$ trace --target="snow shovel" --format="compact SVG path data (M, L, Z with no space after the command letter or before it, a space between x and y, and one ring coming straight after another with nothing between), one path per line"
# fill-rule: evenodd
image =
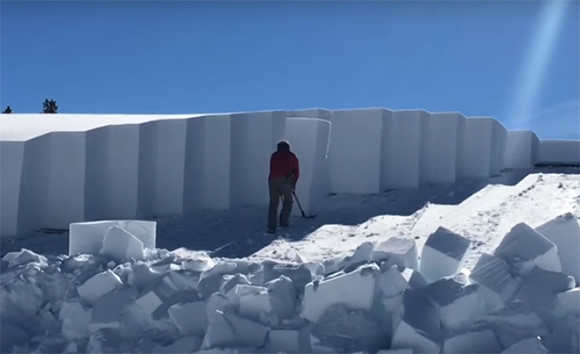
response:
M293 189L292 193L294 197L301 212L303 218L313 218L317 215L313 215L307 216L304 211L294 190Z

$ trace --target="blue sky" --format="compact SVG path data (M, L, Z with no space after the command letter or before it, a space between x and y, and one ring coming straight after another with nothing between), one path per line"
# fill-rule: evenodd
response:
M422 108L431 111L458 111L468 116L493 116L510 129L533 129L543 138L580 138L580 30L578 1L371 1L294 1L229 2L217 1L4 1L0 5L1 16L0 105L11 105L15 113L33 113L41 111L44 98L56 99L61 113L187 113L320 107L329 108L384 107L394 109Z

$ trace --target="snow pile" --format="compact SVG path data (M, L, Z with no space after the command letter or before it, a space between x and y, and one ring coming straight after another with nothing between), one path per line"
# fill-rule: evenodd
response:
M6 254L2 259L1 288L2 352L98 352L183 353L216 351L269 353L340 352L447 353L516 353L579 352L578 333L580 329L580 291L575 274L569 274L569 252L559 248L579 241L578 219L567 213L535 230L523 223L515 225L492 254L483 254L471 273L460 268L471 241L447 229L440 228L430 235L419 259L415 241L396 238L378 244L364 243L350 256L332 264L290 263L211 258L206 253L181 250L152 249L146 253L134 252L141 239L118 225L114 225L92 236L102 241L101 248L92 254L47 257L25 250Z

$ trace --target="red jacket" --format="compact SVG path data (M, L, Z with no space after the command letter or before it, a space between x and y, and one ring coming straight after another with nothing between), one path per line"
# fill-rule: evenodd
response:
M299 163L298 159L295 154L290 151L276 151L271 155L270 162L270 170L269 179L270 179L294 175L294 181L296 182L299 177Z

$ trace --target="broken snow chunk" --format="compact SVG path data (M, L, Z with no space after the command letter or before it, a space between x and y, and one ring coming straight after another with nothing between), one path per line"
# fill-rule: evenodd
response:
M152 316L156 309L161 306L163 302L157 294L153 291L150 291L145 294L137 299L134 303L137 305L148 315Z
M575 288L570 290L563 292L557 294L557 297L565 312L569 314L574 314L580 316L580 288Z
M332 348L334 352L350 352L357 351L376 352L379 348L386 347L388 343L383 331L379 323L371 317L369 312L360 310L351 310L341 304L335 304L328 307L313 327L311 332L313 339L317 339L316 346L320 346L328 348Z
M429 236L425 244L421 253L420 272L429 283L433 282L443 277L455 274L459 271L469 249L470 241L464 237L450 231L440 226L436 231Z
M265 352L270 353L307 353L311 352L310 343L310 326L306 326L296 330L292 329L288 330L283 329L279 330L271 330L268 337L268 341L265 347Z
M375 277L379 272L379 268L375 263L363 266L352 272L318 282L311 282L306 285L303 302L303 308L301 316L312 323L316 323L327 307L337 303L341 303L352 309L370 310L372 305L375 289Z
M567 315L556 322L553 328L552 332L541 337L543 343L550 353L580 353L580 317L575 315Z
M443 345L441 353L443 354L454 353L471 353L475 354L482 353L500 353L502 350L501 343L499 342L493 329L488 327L483 326L479 328L470 328L462 330L445 339Z
M551 241L524 223L519 223L512 228L504 237L501 242L495 250L494 255L505 260L509 263L514 259L533 262L536 265L548 271L561 272L561 267L556 245Z
M395 267L391 267L391 268L384 271L377 277L377 286L381 293L385 297L390 297L402 294L406 290L411 288L399 270Z
M119 328L121 323L123 310L136 299L138 294L136 288L122 288L107 294L98 299L93 306L90 328L92 332L104 328Z
M514 278L510 272L510 266L502 259L489 254L483 253L469 276L470 279L479 285L479 291L482 298L485 299L486 311L492 312L501 308L508 302L514 298L521 285L520 279Z
M177 340L171 344L166 346L157 345L153 350L153 353L165 353L169 354L180 353L191 353L199 351L201 347L202 342L202 338L196 337L184 337Z
M103 240L103 244L100 253L109 256L119 262L123 262L133 260L142 260L144 257L143 249L144 247L143 242L126 230L125 230L118 226L113 226L108 229Z
M62 322L62 333L68 340L81 339L89 336L89 326L91 319L92 309L86 308L78 301L72 300L63 302L59 315L59 318Z
M566 213L537 227L536 231L543 235L557 246L557 250L563 273L573 276L578 284L580 281L580 223L572 213Z
M544 346L540 338L538 337L533 337L529 338L523 339L507 348L500 354L524 354L522 353L531 354L548 354L549 352Z
M307 284L312 281L312 274L307 265L303 264L296 265L292 264L277 264L273 262L265 261L263 264L264 277L263 278L263 283L265 283L278 278L283 275L291 279L298 293L303 293L306 285Z
M410 289L419 289L424 287L428 285L428 283L421 273L418 271L413 269L407 268L401 272L401 274L405 280L406 280L409 285Z
M371 258L373 262L377 262L384 260L388 262L389 266L394 264L402 268L408 268L416 270L419 270L418 254L415 240L406 238L396 237L392 237L381 243L374 248Z
M217 313L209 323L206 333L203 340L202 349L209 349L222 347L262 347L265 343L268 333L268 327L247 319L244 319L232 314Z
M236 285L240 284L251 285L251 284L247 277L243 274L238 274L232 275L223 275L223 280L220 291L224 294L228 296L233 296Z
M144 248L155 249L156 235L156 222L152 221L132 220L110 220L106 221L101 221L72 223L68 226L70 231L69 238L69 255L80 254L87 253L97 255L101 249L108 230L112 227L119 227L125 230L142 242Z
M206 302L204 301L197 301L183 304L181 303L172 305L168 310L169 316L173 322L183 335L188 336L204 336L207 325Z
M140 261L135 263L131 266L132 271L128 273L128 283L133 286L140 290L150 287L160 280L163 274L156 272L145 263Z
M290 278L283 275L278 278L270 281L265 284L268 290L270 303L272 312L276 317L277 320L290 319L294 317L298 298L296 289Z
M404 314L401 320L398 324L394 332L391 345L392 349L404 349L411 348L417 353L430 353L439 352L442 334L440 324L439 312L436 305L429 298L425 292L421 290L407 290L403 295Z
M235 286L234 293L239 300L239 313L242 317L262 323L267 323L268 314L270 314L272 310L269 297L268 290L267 288L258 286L250 285L240 284Z
M338 264L339 268L348 271L361 265L370 262L373 251L374 245L372 242L366 241L361 244L356 248L351 256L347 256L341 260Z
M93 304L104 295L122 286L123 284L119 276L110 270L106 270L106 271L96 274L81 285L76 288L79 296L91 304Z
M2 261L8 262L8 267L11 268L20 266L29 263L37 263L43 266L48 266L48 261L46 257L35 253L30 250L24 248L17 252L8 252L2 257Z

